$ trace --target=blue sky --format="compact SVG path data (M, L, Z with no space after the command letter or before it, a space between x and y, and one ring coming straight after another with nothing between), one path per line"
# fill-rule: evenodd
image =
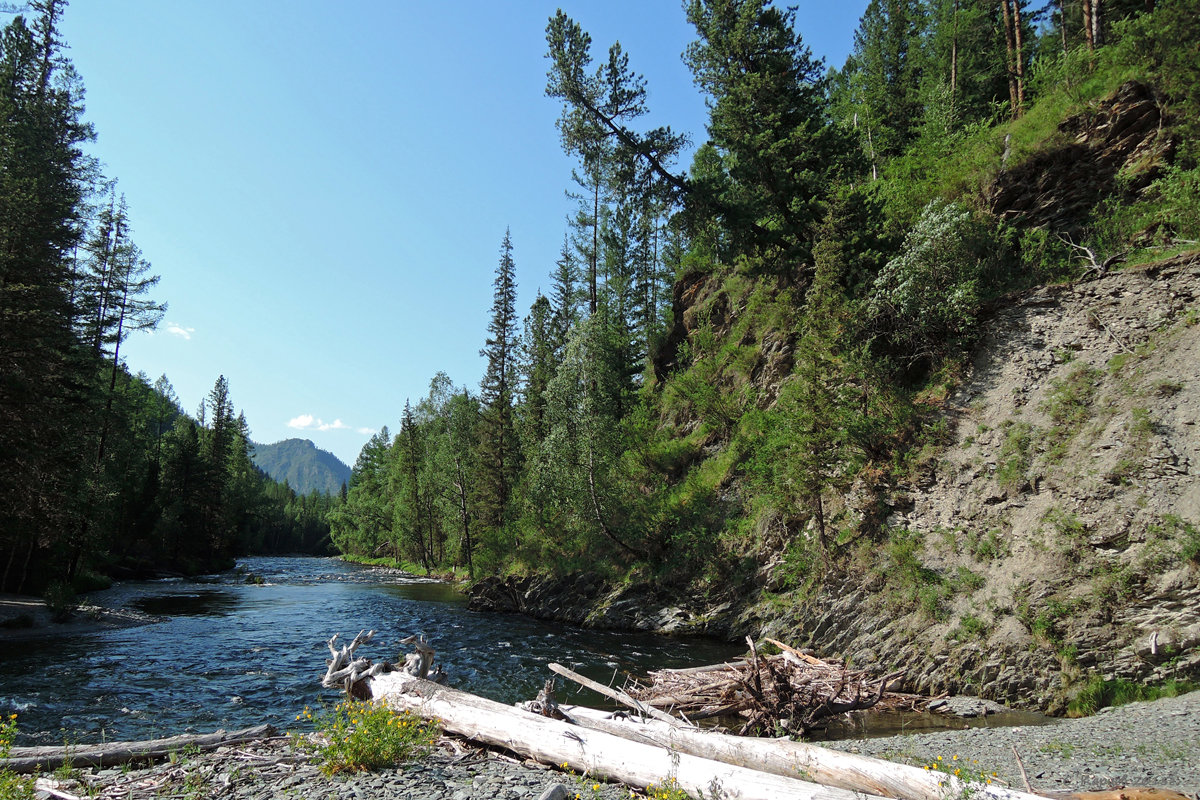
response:
M417 403L438 371L475 390L484 368L480 357L502 236L511 227L522 315L547 280L562 243L572 162L561 153L556 128L558 102L545 97L545 24L559 5L592 35L598 59L618 39L649 84L650 125L667 124L703 142L706 107L679 55L695 35L675 0L557 2L396 2L272 0L73 0L61 29L87 90L87 117L97 129L94 151L129 202L135 240L162 279L154 295L170 307L157 332L134 334L121 351L131 370L169 377L186 411L193 412L221 373L229 379L233 403L245 412L255 441L308 438L352 465L368 435L385 424L395 430L407 397ZM798 20L805 42L831 65L841 66L867 0L799 1Z

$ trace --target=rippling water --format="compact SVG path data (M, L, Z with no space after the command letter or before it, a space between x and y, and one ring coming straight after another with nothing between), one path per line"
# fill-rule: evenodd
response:
M56 744L138 739L271 723L282 729L298 727L293 717L305 705L333 699L337 695L320 690L329 636L336 632L348 640L361 629L376 629L376 638L359 652L371 658L394 660L405 647L398 641L411 634L425 633L454 686L505 702L533 698L549 673L544 665L555 660L606 683L616 673L643 673L649 669L714 663L739 654L742 648L710 640L588 630L536 621L523 616L469 612L465 597L448 585L362 568L327 558L248 558L239 564L265 580L261 585L243 583L234 573L203 579L124 583L91 597L105 606L132 606L162 618L153 624L94 633L6 642L0 658L0 713L18 713L22 744Z

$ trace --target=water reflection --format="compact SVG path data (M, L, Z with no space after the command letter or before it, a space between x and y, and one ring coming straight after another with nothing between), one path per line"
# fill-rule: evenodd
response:
M639 634L587 631L516 616L467 612L465 597L448 585L348 565L331 559L257 558L241 562L242 572L190 580L177 579L120 584L95 596L96 601L109 606L134 606L162 619L155 624L86 634L24 640L0 654L0 713L19 713L23 745L145 738L270 722L283 729L296 726L294 715L304 705L335 697L318 689L328 651L324 642L335 632L347 639L362 629L376 629L376 639L363 653L369 657L395 659L408 648L399 641L412 633L427 635L455 686L505 702L533 697L549 673L544 664L556 660L606 683L615 673L713 662L735 654L740 648L716 642Z
M229 592L217 590L203 590L199 591L186 591L176 594L157 595L138 598L132 601L132 606L153 616L180 616L209 615L224 616L234 612L238 604L237 596Z

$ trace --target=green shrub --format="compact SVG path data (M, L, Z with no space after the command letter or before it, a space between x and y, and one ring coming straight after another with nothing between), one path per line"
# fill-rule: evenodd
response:
M315 752L320 760L320 769L326 776L341 772L370 770L379 767L394 766L421 756L431 749L440 734L438 726L407 713L395 713L384 703L347 700L314 717L308 707L295 719L315 723L316 735L311 739L293 734L293 739L301 748Z
M1079 717L1092 715L1102 708L1118 706L1134 702L1154 700L1166 697L1174 697L1200 689L1200 685L1187 681L1173 679L1158 685L1140 684L1124 679L1106 680L1098 675L1093 675L1068 704L1067 713L1069 717Z
M890 330L894 342L903 353L914 360L943 357L953 348L963 347L973 336L981 303L989 291L998 262L998 241L991 228L976 218L962 205L937 199L929 203L906 239L901 253L886 264L876 280L868 298L869 314Z
M961 619L959 625L949 636L958 641L965 641L982 638L987 634L987 626L983 621L971 614L966 614Z
M1168 514L1163 516L1161 523L1148 526L1148 532L1154 540L1165 539L1173 539L1178 542L1180 557L1185 562L1190 562L1200 565L1200 529L1195 525L1174 514Z
M32 800L35 796L34 778L19 775L6 768L0 768L0 798L7 800ZM0 761L8 758L17 733L16 714L11 714L7 719L0 719Z
M1087 365L1080 365L1071 371L1065 379L1056 379L1051 382L1052 388L1041 408L1057 423L1068 429L1087 420L1102 375L1101 371Z
M999 484L1007 489L1020 490L1029 484L1029 472L1033 459L1033 427L1026 423L1014 423L1007 426L1004 442L1001 446L996 473L996 478Z
M63 582L53 582L45 589L44 600L47 607L52 612L52 617L55 622L65 622L80 605L75 591L70 584Z
M82 569L73 581L72 585L76 592L83 593L107 589L111 587L113 582L111 578L88 569Z

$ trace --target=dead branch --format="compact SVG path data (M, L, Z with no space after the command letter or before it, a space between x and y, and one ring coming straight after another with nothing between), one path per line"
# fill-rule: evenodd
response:
M648 685L633 683L626 689L630 696L653 708L665 709L693 721L715 717L728 717L736 722L732 729L742 733L774 734L782 730L793 735L802 735L818 725L822 719L852 711L878 707L893 709L923 705L924 699L887 691L887 686L902 673L871 677L866 672L849 670L842 663L822 660L773 639L765 640L783 651L778 655L764 655L753 640L748 639L749 654L741 664L729 663L685 670L662 670L650 673Z

